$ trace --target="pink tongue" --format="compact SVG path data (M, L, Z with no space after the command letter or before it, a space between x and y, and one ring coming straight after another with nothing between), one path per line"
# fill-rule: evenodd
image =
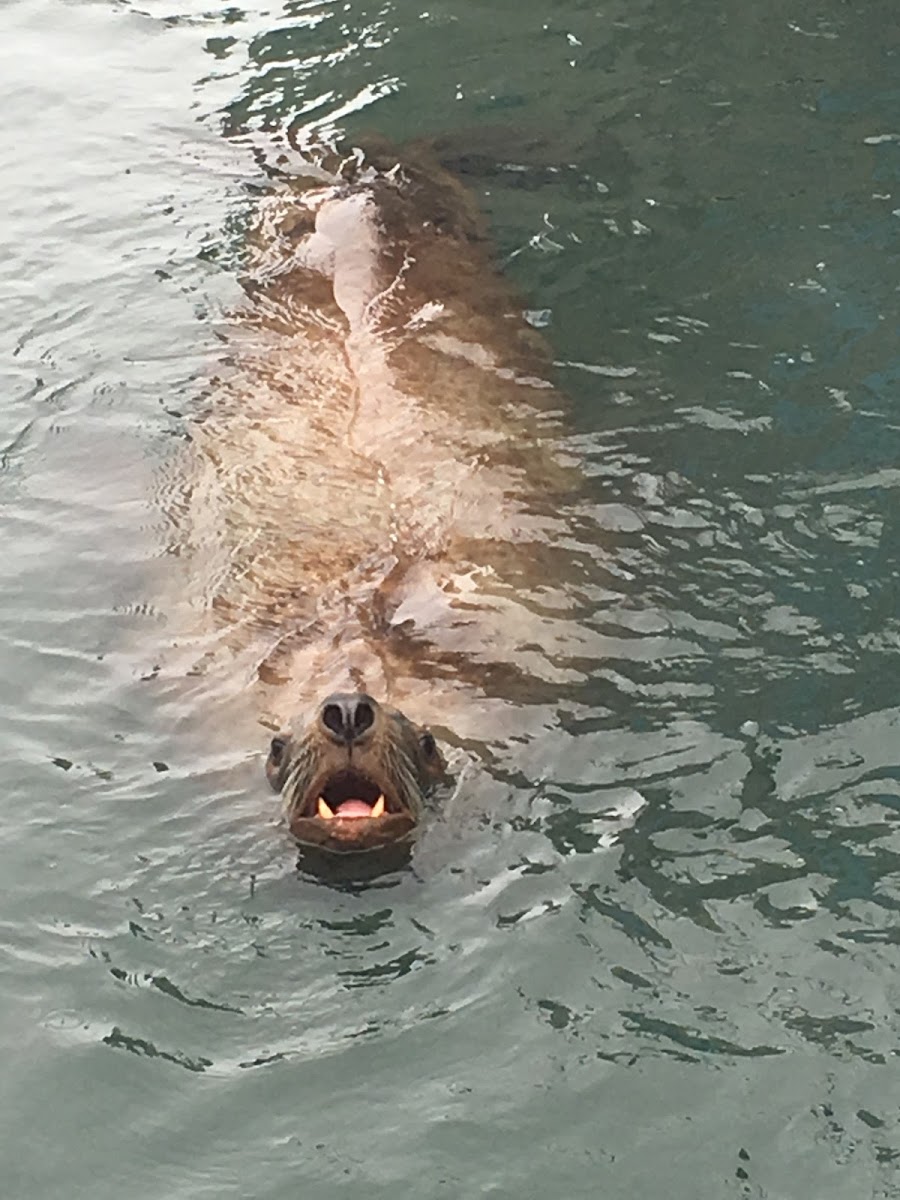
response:
M335 811L335 815L344 818L351 817L349 818L371 817L372 806L359 799L348 799L341 803Z

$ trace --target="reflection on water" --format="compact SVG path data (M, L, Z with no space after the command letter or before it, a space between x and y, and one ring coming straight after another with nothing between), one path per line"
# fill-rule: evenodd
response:
M894 1197L899 1151L897 1057L898 572L895 245L898 174L894 5L760 4L737 11L659 3L351 5L70 4L17 0L0 15L0 78L6 104L1 273L8 298L0 421L2 750L4 903L0 940L4 1195L288 1196L301 1184L324 1196L418 1194L653 1195L704 1197ZM152 667L176 624L186 573L158 499L176 494L226 315L240 303L241 242L290 119L311 127L445 135L490 222L499 257L551 345L568 411L554 444L587 481L540 517L552 544L494 594L487 622L460 628L443 658L422 645L416 701L438 710L454 773L407 865L368 881L328 881L298 865L261 778L261 735L244 668L179 681ZM529 611L528 639L509 627L509 613Z

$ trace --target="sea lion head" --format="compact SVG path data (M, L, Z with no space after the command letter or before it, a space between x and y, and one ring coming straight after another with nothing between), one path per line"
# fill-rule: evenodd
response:
M381 704L365 693L336 693L327 697L303 729L273 738L266 764L266 775L274 791L282 793L290 830L299 843L341 853L371 850L408 840L421 819L426 791L443 774L444 764L432 735L397 710Z

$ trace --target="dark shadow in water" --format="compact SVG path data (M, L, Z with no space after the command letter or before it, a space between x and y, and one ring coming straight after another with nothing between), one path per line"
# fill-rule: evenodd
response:
M760 1045L747 1048L725 1039L697 1031L693 1031L675 1023L657 1018L652 1018L640 1012L623 1010L622 1016L631 1023L634 1029L670 1039L678 1045L703 1054L720 1054L737 1057L766 1057L779 1055L785 1052L783 1048L766 1045Z
M398 873L408 868L411 860L412 845L410 841L358 854L335 854L313 847L299 847L297 865L298 874L303 878L339 891L354 894L373 886L384 888L396 887L399 882Z
M179 1052L170 1052L159 1049L150 1041L125 1034L117 1025L102 1039L103 1043L114 1048L121 1048L143 1057L160 1058L193 1072L201 1073L213 1065L212 1060L200 1056L193 1058Z
M336 972L345 987L350 988L369 986L380 986L384 983L399 979L422 967L432 964L435 960L432 955L422 954L418 949L410 949L383 962L363 968L357 968Z
M243 1010L232 1005L211 1001L202 997L196 998L189 997L180 988L164 975L145 974L141 976L131 975L121 968L112 965L109 969L112 976L121 982L141 986L148 985L186 1006L230 1013L241 1014Z

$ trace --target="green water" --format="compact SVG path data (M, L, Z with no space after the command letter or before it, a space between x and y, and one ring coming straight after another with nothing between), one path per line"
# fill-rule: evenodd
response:
M0 869L0 1195L11 1200L448 1196L839 1200L900 1197L900 924L900 361L897 296L900 219L900 61L895 0L747 4L478 0L217 5L210 0L6 0L0 12L0 280L0 534ZM563 521L572 572L549 588L572 630L558 698L505 696L506 736L446 730L462 777L407 871L343 891L303 874L262 783L259 730L238 720L225 746L200 739L185 695L139 677L167 629L168 532L162 509L221 314L236 299L235 234L261 176L253 153L298 112L305 123L481 138L526 171L473 174L503 261L547 330L572 407L569 448L590 475L590 500Z

